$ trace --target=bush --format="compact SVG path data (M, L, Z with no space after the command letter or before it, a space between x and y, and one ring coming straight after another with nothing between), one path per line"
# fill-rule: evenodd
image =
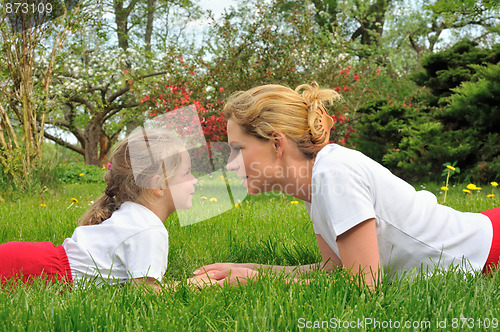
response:
M460 166L472 151L478 147L474 143L465 142L459 133L443 131L443 126L435 117L436 108L416 107L409 104L394 104L383 99L369 104L358 111L359 115L357 128L359 137L354 138L356 149L389 168L392 172L408 181L436 180L440 178L443 163L450 161L457 161Z
M443 98L449 97L453 92L452 90L457 87L463 82L470 81L476 72L477 68L472 65L481 65L489 63L494 64L500 62L500 44L496 44L490 49L482 49L477 47L477 43L469 40L465 40L456 44L450 49L428 55L422 59L422 65L425 70L412 75L413 80L419 85L429 88L433 96L430 101L431 106L437 106L444 102Z
M106 170L97 166L92 165L88 165L81 163L60 163L54 168L52 176L55 178L57 183L63 183L67 184L76 183L103 183Z
M442 116L459 135L477 147L467 157L467 163L462 166L473 168L472 175L474 180L486 182L491 181L500 177L500 136L499 132L500 124L500 62L495 65L491 64L486 66L471 66L476 72L472 80L464 83L459 87L453 90L454 94L444 100L449 104L444 110Z

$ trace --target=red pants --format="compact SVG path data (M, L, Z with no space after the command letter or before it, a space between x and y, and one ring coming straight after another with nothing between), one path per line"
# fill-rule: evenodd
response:
M3 286L10 278L22 278L23 282L29 282L34 278L40 278L55 282L64 282L72 284L72 276L70 267L66 253L62 246L57 247L50 242L10 242L0 245L0 285Z
M484 268L482 272L487 273L491 271L494 265L498 264L500 259L500 207L498 207L481 213L489 217L492 223L493 229L493 239L491 249Z

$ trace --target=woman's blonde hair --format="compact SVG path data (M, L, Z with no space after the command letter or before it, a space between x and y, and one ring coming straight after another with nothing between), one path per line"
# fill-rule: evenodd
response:
M259 86L243 92L238 92L232 95L225 105L223 112L227 119L231 119L244 128L245 132L258 138L267 140L272 139L273 132L280 132L293 141L307 158L312 159L329 141L329 134L333 121L328 118L323 104L327 101L331 103L340 99L340 95L332 89L320 89L316 82L311 85L303 84L294 89L279 85L267 85Z
M110 165L105 175L105 181L107 185L104 195L97 199L91 207L79 220L80 226L99 224L111 217L112 213L120 208L121 204L127 201L141 203L151 198L152 190L164 186L166 182L154 180L159 177L167 181L177 173L181 164L181 152L185 150L183 142L171 133L163 129L148 129L140 128L114 146L110 158Z

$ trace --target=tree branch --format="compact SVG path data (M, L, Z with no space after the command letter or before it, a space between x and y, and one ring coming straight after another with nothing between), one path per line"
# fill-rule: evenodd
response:
M95 110L95 106L90 103L90 102L83 98L78 96L72 96L68 98L69 103L70 102L76 102L86 106L89 110L93 111Z
M67 142L60 138L54 136L46 132L44 132L44 137L45 137L53 141L58 144L76 152L82 155L85 155L85 153L84 149L78 146L76 146Z
M116 99L130 90L133 85L134 81L133 79L128 79L130 80L126 80L125 85L124 87L113 94L106 100L109 104L113 102ZM156 76L162 75L167 73L167 71L163 71L161 72L156 72L143 75L141 75L135 80L140 81L146 78Z

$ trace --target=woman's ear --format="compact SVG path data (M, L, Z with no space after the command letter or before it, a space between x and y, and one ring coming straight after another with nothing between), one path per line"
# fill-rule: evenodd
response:
M286 139L285 135L281 132L277 131L274 131L272 135L274 142L273 142L277 157L280 158L283 156L285 147L286 145Z

